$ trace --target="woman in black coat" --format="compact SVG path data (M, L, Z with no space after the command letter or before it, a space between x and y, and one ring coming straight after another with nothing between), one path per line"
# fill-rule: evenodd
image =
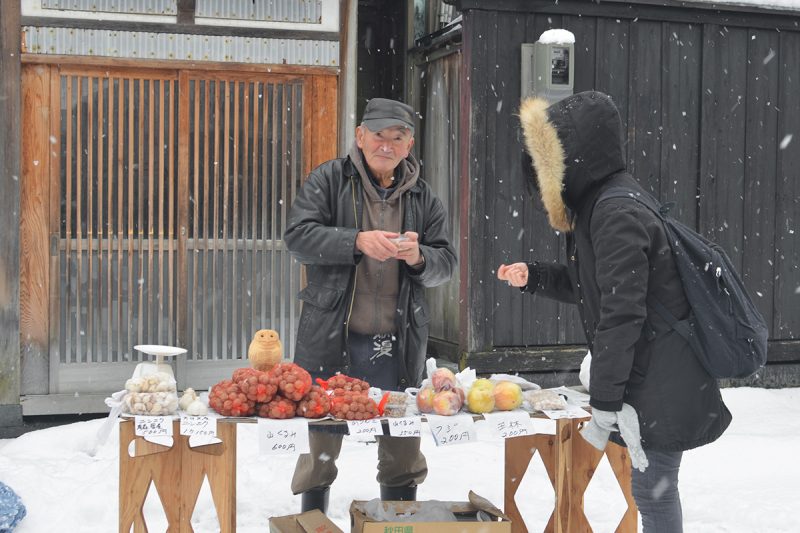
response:
M619 444L626 435L634 466L632 487L645 531L682 532L682 515L677 483L682 451L717 440L732 419L722 400L716 380L707 374L684 339L655 313L648 313L648 301L659 301L677 317L687 317L689 308L662 223L652 212L632 198L611 198L596 202L602 193L612 187L623 187L635 194L647 194L625 170L621 122L617 108L607 95L593 91L573 95L552 105L541 99L527 99L519 109L527 150L532 157L537 186L552 228L566 234L568 264L516 263L498 268L498 277L528 292L578 305L583 327L591 351L590 392L593 417L582 433L593 444L603 450L607 434ZM644 455L637 455L639 434Z

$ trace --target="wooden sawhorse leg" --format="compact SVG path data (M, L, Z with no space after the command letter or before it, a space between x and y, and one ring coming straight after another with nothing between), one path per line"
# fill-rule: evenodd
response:
M604 452L596 450L578 435L579 424L588 419L558 419L556 423L556 435L536 435L505 439L505 481L504 512L512 519L512 533L528 533L515 501L516 493L533 456L538 450L555 493L555 507L545 529L545 533L589 532L591 528L583 511L583 498L585 491ZM630 484L631 464L625 448L609 443L606 452L615 475L622 489L628 508L617 529L617 533L635 533L637 525L637 510L632 496Z
M504 497L504 512L510 518L512 533L527 533L527 529L515 501L515 496L521 482L536 451L538 451L545 466L551 484L555 487L555 473L553 469L555 449L555 435L536 435L505 439L505 474ZM554 531L555 513L551 513L548 523L545 529L546 533Z
M575 429L576 437L572 445L573 455L572 467L573 469L571 517L570 522L576 525L578 531L592 531L584 513L584 494L603 456L606 455L628 506L615 531L617 533L635 533L637 529L638 510L632 494L631 481L632 468L626 447L609 442L604 452L597 450L577 434L579 422L575 422Z
M204 479L207 475L220 527L220 533L234 533L236 529L236 422L218 422L217 427L217 437L223 442L193 448L189 447L189 437L181 437L180 446L184 447L181 475L181 484L184 488L180 514L182 524L187 524L187 531L192 531L190 523Z
M156 486L168 523L168 532L181 532L179 511L180 507L180 494L181 448L173 443L172 448L155 444L135 435L135 423L131 420L120 421L119 458L119 533L129 533L132 525L135 533L147 533L147 528L144 518L143 509L151 482ZM135 456L131 457L128 452L131 441L135 442Z
M217 436L223 442L194 448L189 447L189 437L180 435L180 422L175 419L173 429L173 447L168 447L155 444L135 435L135 426L132 420L120 421L119 533L129 533L132 525L135 533L147 533L147 527L144 519L143 508L151 482L156 486L168 523L168 533L192 533L191 520L202 485L204 477L208 477L219 523L221 533L236 533L236 424L222 422L217 425ZM129 457L128 448L131 441L135 441L135 457Z

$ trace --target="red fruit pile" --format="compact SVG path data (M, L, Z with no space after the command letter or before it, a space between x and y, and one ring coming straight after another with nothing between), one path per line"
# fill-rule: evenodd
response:
M331 404L330 413L336 418L344 420L362 420L371 419L379 416L378 405L365 393L358 393L350 391L334 396L331 400Z
M249 416L253 414L255 410L255 402L249 400L246 394L242 392L239 386L231 380L223 380L212 387L209 393L209 406L221 415L237 417L244 416Z
M327 388L336 396L341 396L348 392L367 395L370 386L368 382L342 374L336 374L327 380Z
M282 396L295 401L300 401L311 389L312 382L310 374L303 368L293 363L280 363L274 367L269 371L270 375L278 379L278 387Z
M274 399L267 403L261 404L258 407L258 416L265 418L278 419L286 419L294 417L296 413L296 402L276 395Z
M230 380L223 380L213 386L209 394L209 406L223 416L250 416L256 414L262 417L278 419L291 418L298 414L308 418L322 418L329 413L330 401L327 393L321 388L316 386L312 387L310 374L301 367L293 363L282 363L265 372L252 368L239 368L234 371Z
M331 402L330 398L326 392L319 385L313 385L309 393L298 403L297 410L298 415L308 418L320 418L328 414L330 410Z
M272 400L278 389L278 379L268 372L264 372L253 368L239 368L234 371L232 377L232 381L238 384L240 389L247 397L251 401L255 403L266 403Z

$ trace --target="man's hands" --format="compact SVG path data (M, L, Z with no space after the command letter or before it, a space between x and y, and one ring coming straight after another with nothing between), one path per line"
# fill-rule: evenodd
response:
M399 233L377 230L359 232L356 239L356 248L365 255L382 262L392 258L405 262L411 266L419 264L421 260L417 233L409 231L403 234L404 240L392 241L400 237Z
M497 276L499 280L507 281L509 285L516 287L523 287L527 285L528 281L528 266L525 262L520 262L509 265L500 265L497 272Z

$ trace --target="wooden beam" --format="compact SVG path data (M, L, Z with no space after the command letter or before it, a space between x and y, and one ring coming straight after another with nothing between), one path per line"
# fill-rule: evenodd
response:
M20 345L25 361L21 377L21 393L26 394L44 394L48 393L49 359L49 319L50 245L49 241L51 174L50 170L51 154L53 150L50 121L51 69L46 66L33 66L22 69L22 86L21 111L26 120L22 129L21 152L20 222L19 226L20 244Z
M492 350L462 354L460 368L471 367L479 374L502 373L525 373L577 371L587 351L587 347L582 345L506 347L499 347ZM768 343L768 365L765 370L768 377L777 374L783 376L791 373L790 367L795 367L794 374L800 377L800 341L774 341ZM751 382L765 377L754 376L745 381ZM743 380L733 380L735 384Z
M0 197L0 248L0 329L0 377L0 418L8 422L7 418L18 418L21 424L21 412L19 408L21 363L19 328L20 313L19 308L19 266L20 262L19 245L20 206L21 68L20 57L21 49L20 2L0 2L0 114L4 119L0 134L0 177L3 193Z
M107 68L111 62L115 67L126 68L141 68L149 70L156 69L218 71L245 73L260 72L272 75L278 74L299 75L337 75L339 71L338 67L242 63L230 63L210 61L170 60L155 60L120 58L100 56L83 56L36 54L22 54L22 64L31 64L80 65L86 67L92 67Z
M462 356L460 368L471 367L479 374L500 373L569 371L578 369L588 349L584 346L576 345L567 345L563 346L517 347L499 347L489 351L466 353Z
M177 24L194 25L195 23L195 16L196 0L177 0Z
M786 30L797 30L796 20L800 14L796 11L765 9L754 5L746 6L738 6L730 4L697 3L679 0L641 0L637 1L605 0L600 3L588 2L584 0L561 0L557 2L550 0L459 0L457 7L463 14L471 10L490 11L511 11L525 13L552 14L628 19L649 20L695 24L717 24L729 27L741 27Z

